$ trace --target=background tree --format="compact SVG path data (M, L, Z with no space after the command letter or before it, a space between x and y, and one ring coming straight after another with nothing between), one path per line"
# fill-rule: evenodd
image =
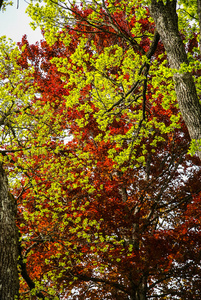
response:
M16 62L19 52L14 45L9 45L3 36L0 41L0 68L1 72L0 79L0 110L1 120L0 118L1 131L0 144L1 142L0 177L0 242L1 240L0 247L0 299L13 299L18 296L19 285L17 265L18 255L18 231L15 222L17 207L14 197L9 192L9 188L7 175L4 169L4 162L10 160L10 154L21 149L22 145L18 145L18 150L16 150L16 145L18 142L18 136L23 130L22 126L26 123L26 119L22 121L23 115L23 111L28 107L27 96L31 94L31 90L27 84L27 90L22 96L22 87L20 83L27 76L27 72L19 73L19 67ZM25 135L23 140L26 140Z
M39 151L45 142L46 138L49 139L48 134L52 131L47 125L46 120L51 113L51 109L46 107L35 101L35 96L37 89L34 83L34 78L32 78L32 68L24 69L19 65L20 51L13 43L7 41L3 36L0 41L0 68L1 72L0 77L0 124L1 128L0 143L1 143L0 154L1 177L0 184L0 213L1 217L0 222L1 238L0 253L0 299L15 299L18 295L19 286L18 271L19 241L18 229L15 225L19 193L15 198L10 192L13 185L17 186L21 180L21 173L28 174L29 167L26 163L26 159L29 155L33 156L33 153ZM27 184L31 182L31 175L27 180ZM48 112L44 118L43 109Z

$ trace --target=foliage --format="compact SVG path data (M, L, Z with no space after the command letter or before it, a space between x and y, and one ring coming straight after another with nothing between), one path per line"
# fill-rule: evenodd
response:
M12 95L10 107L20 103L19 118L15 114L10 122L18 124L19 137L3 141L10 159L5 161L5 166L10 174L12 189L18 199L18 211L17 222L21 235L22 256L34 285L29 284L22 272L20 289L21 299L40 298L59 299L146 299L154 297L158 299L200 299L200 222L201 172L199 158L188 155L190 140L186 127L180 115L172 78L175 70L170 70L164 48L157 35L147 7L142 1L93 1L89 4L83 1L81 6L75 4L67 7L64 2L55 3L50 0L45 7L31 4L29 10L32 17L45 24L44 35L47 39L31 46L24 35L14 58L15 76L6 72L2 86ZM189 67L194 74L199 93L200 58L194 48L198 47L196 34L190 37L188 30L186 49L192 62ZM6 82L13 79L16 91ZM20 85L22 73L23 77L23 86ZM25 91L29 91L28 99Z

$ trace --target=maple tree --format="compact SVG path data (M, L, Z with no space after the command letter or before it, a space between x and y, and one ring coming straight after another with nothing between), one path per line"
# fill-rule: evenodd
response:
M125 6L123 1L109 1L96 9L92 6L71 6L68 17L71 21L53 38L47 26L44 32L46 39L39 44L30 46L25 36L19 44L21 51L16 62L21 71L30 75L22 80L29 85L31 72L31 84L35 87L29 100L28 113L23 114L29 134L24 132L26 143L20 146L19 141L8 143L6 150L10 157L5 157L4 168L11 175L12 190L18 201L17 223L21 235L19 248L20 294L20 299L131 299L138 300L153 299L200 299L200 195L200 161L197 156L192 157L188 154L190 139L186 126L180 114L174 89L173 78L165 52L147 8L139 7L133 2ZM200 59L198 52L193 52L193 59L198 61L193 71L199 92ZM198 46L197 35L189 36L186 50L190 53ZM48 13L52 14L54 10L50 7Z
M147 297L187 298L192 296L193 291L199 295L199 281L196 277L199 271L199 231L194 233L194 223L191 219L194 202L199 201L200 185L200 167L199 159L186 155L190 142L187 130L178 112L173 82L166 85L163 77L160 82L167 88L162 95L155 81L162 72L158 64L165 68L167 64L163 46L159 44L156 52L155 43L159 42L156 35L153 43L149 38L143 38L141 45L135 44L130 46L122 37L110 32L105 24L105 31L97 32L93 27L85 29L85 23L80 22L72 29L68 28L69 43L64 39L65 31L60 33L63 41L59 38L52 46L44 42L40 46L29 46L25 38L22 43L27 45L22 53L21 64L26 68L30 60L35 69L34 76L41 94L41 101L48 102L55 110L52 120L52 126L59 117L60 127L45 153L46 159L40 154L29 159L28 164L33 171L34 188L28 187L22 198L22 207L26 206L26 212L20 215L21 230L25 249L23 255L27 255L27 269L36 281L35 292L43 291L44 297L72 298L113 299L147 299ZM154 27L148 19L142 18L140 31L153 33ZM115 17L127 30L122 13L114 12ZM62 131L71 137L71 141L57 139ZM75 6L75 13L90 15L91 9L83 11ZM147 66L150 53L156 63ZM192 257L192 250L197 249L197 256ZM129 21L134 26L135 18ZM136 81L135 88L131 87Z
M28 8L28 12L33 20L33 27L39 26L46 29L46 37L49 42L53 42L59 28L69 26L72 19L78 21L85 21L86 28L91 25L98 30L103 31L102 24L109 22L109 30L115 31L117 35L121 37L128 42L138 44L139 22L136 22L137 26L132 29L132 36L120 26L113 17L115 11L123 11L126 6L126 15L127 21L133 13L131 8L135 7L135 13L137 20L146 15L145 11L149 8L151 16L154 20L157 33L161 38L168 56L169 65L169 72L170 76L174 75L175 89L181 113L189 131L192 141L192 153L198 152L200 156L200 138L201 126L200 119L201 109L195 83L192 76L192 71L196 65L196 60L191 56L186 55L185 45L182 40L179 32L183 31L187 41L190 36L194 32L198 34L201 27L200 6L201 8L200 0L193 0L189 1L183 0L136 0L124 1L103 0L82 1L79 3L85 7L89 7L94 11L86 15L81 15L74 10L75 1L62 1L44 1L39 5L32 1ZM100 16L100 11L104 11L104 15Z

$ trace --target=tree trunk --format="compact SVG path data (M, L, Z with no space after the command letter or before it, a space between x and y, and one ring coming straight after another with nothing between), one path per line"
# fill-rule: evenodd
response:
M135 300L145 300L147 299L146 294L146 285L143 283L141 283L139 287L138 288L138 289L135 294Z
M182 63L188 64L188 61L184 45L179 33L178 26L178 19L176 11L176 0L167 0L165 5L163 1L151 0L150 11L151 15L155 22L157 31L160 35L162 41L166 50L170 67L179 70ZM188 72L182 74L176 73L174 76L175 85L175 89L180 110L185 123L188 129L191 139L197 140L201 139L201 106L197 94L195 85L192 74ZM201 151L199 151L198 154L201 160Z
M131 279L132 285L132 291L130 296L132 300L147 300L146 291L147 293L147 278L143 276L142 275L141 281L137 286Z
M0 300L11 300L18 299L19 287L19 283L17 266L18 256L18 231L15 222L15 204L12 198L13 197L9 197L8 188L8 182L7 177L3 168L2 163L0 163Z

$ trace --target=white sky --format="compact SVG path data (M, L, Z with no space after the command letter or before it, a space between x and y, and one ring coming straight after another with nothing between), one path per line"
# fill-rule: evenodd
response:
M17 42L21 41L22 35L26 34L30 43L34 43L41 40L42 36L39 28L34 31L30 28L29 23L31 22L31 18L26 14L25 13L26 7L29 5L23 0L19 0L19 7L17 10L17 0L13 0L14 3L12 7L8 6L5 12L0 11L0 36L5 35L10 38L14 41Z

